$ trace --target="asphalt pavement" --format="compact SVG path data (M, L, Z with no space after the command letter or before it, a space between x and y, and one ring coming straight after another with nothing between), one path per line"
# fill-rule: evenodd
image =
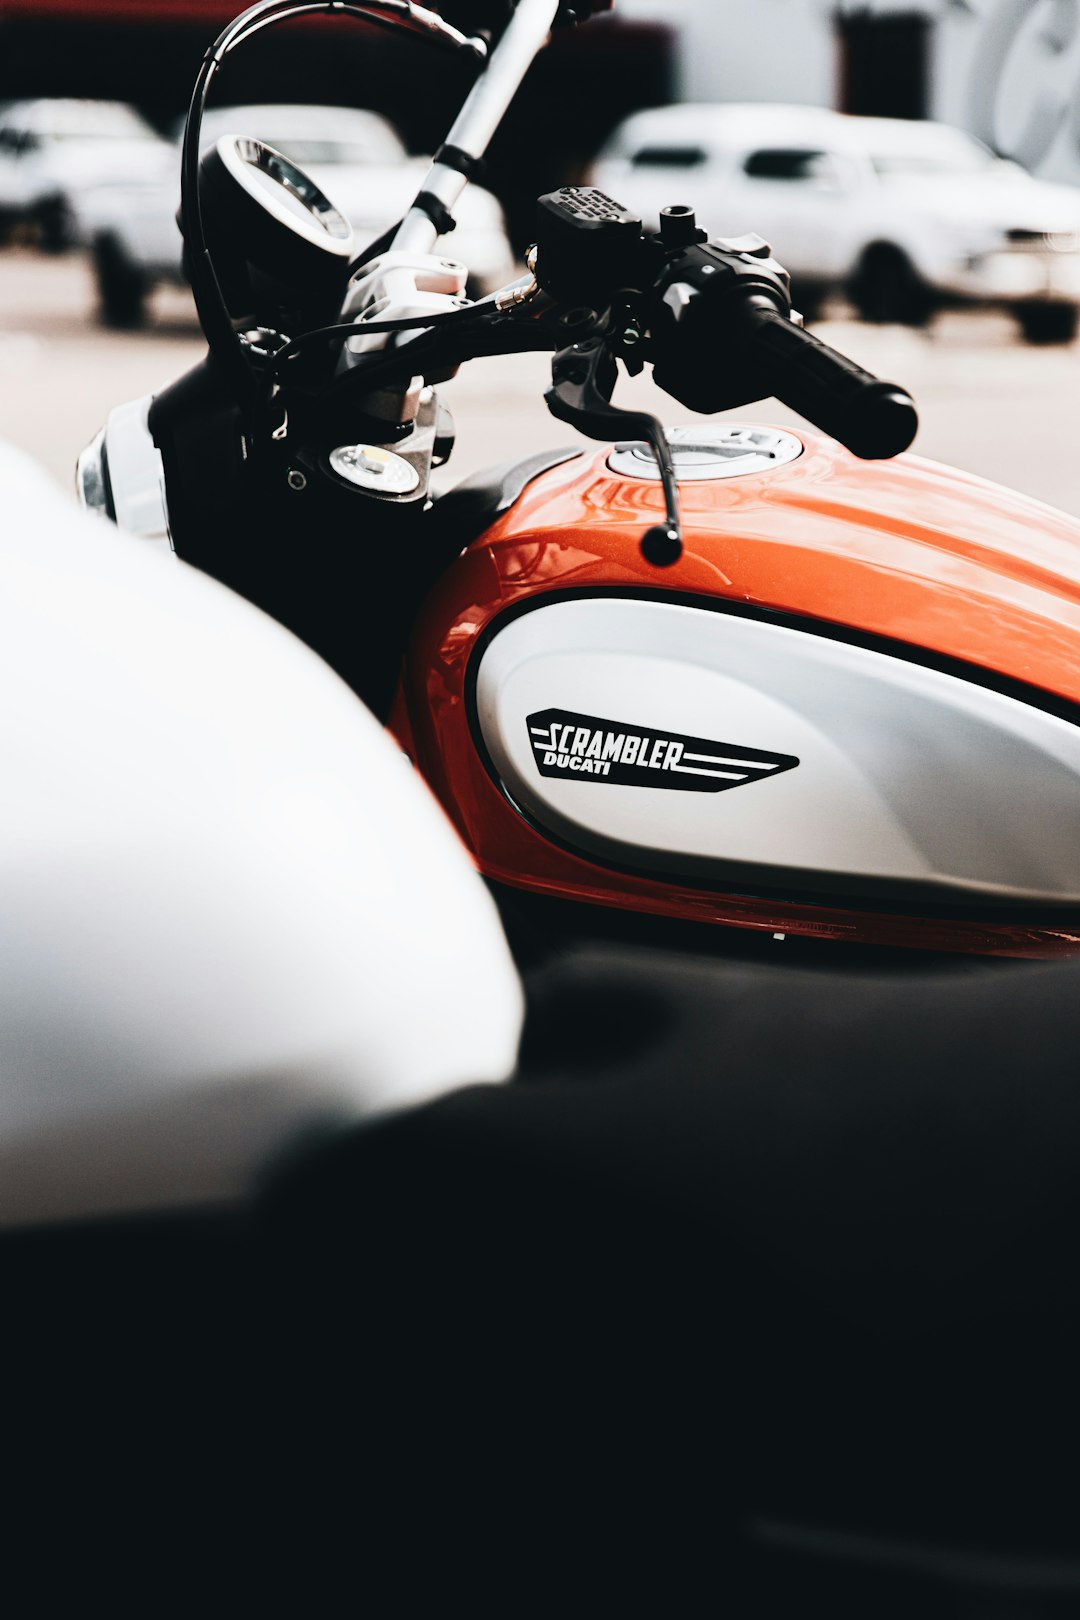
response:
M952 313L940 316L924 331L858 324L838 312L813 328L823 339L877 373L906 386L919 403L922 426L914 448L919 454L994 478L1080 517L1080 351L1077 346L1034 348L1018 342L1014 323L1000 314ZM154 294L147 326L141 332L110 332L97 323L92 275L82 255L43 256L25 246L0 250L0 434L30 450L61 481L69 484L76 455L115 404L158 389L185 371L204 352L190 298L183 289L161 288ZM476 361L442 391L458 422L458 447L441 481L449 484L489 464L573 441L573 431L549 416L542 400L549 364L542 354ZM621 382L615 401L652 409L672 426L695 418L643 378ZM796 425L798 419L771 400L729 417Z

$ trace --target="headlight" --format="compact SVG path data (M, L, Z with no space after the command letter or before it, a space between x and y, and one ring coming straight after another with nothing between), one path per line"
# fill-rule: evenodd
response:
M82 507L115 521L104 452L105 432L104 426L79 455L76 466L75 483L77 497Z

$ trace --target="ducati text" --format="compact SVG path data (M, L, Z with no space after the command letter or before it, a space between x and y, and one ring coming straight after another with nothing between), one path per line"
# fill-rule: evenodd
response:
M664 733L640 726L558 710L549 710L528 716L530 742L540 774L678 790L717 792L781 773L799 764L795 757L671 732Z

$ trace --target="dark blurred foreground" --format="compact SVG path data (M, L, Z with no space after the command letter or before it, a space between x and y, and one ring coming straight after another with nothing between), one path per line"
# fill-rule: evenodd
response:
M858 965L836 948L800 950L673 929L662 953L612 936L554 951L528 924L516 944L529 957L530 1016L519 1084L474 1090L318 1149L284 1168L252 1214L9 1237L1 1247L13 1406L31 1420L31 1445L7 1460L29 1520L42 1514L69 1554L35 1571L41 1602L72 1569L72 1537L88 1546L76 1567L85 1591L138 1592L150 1613L188 1589L244 1613L300 1583L303 1613L417 1614L466 1603L470 1612L872 1617L1065 1615L1080 1609L1075 1480L1077 1343L1073 1315L1080 1093L1075 1083L1080 966L1008 966L904 957Z

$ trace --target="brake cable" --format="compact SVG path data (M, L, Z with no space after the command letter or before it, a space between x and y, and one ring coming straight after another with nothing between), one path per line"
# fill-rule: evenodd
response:
M230 316L205 237L199 186L201 128L210 88L226 57L238 46L266 27L307 14L346 15L375 26L406 33L466 50L481 62L486 59L487 47L484 40L467 36L435 13L411 0L366 0L358 5L344 0L261 0L232 21L221 33L203 57L185 124L181 161L180 224L187 250L187 267L195 304L212 359L219 364L241 409L251 404L256 380Z
M483 305L473 305L462 309L386 319L339 323L313 329L290 340L273 353L260 377L254 404L254 423L258 424L266 421L276 386L280 383L281 368L287 362L298 357L307 345L316 341L343 342L353 336L414 330L421 331L433 327L469 324L487 312ZM392 357L400 362L402 350L395 350ZM392 356L384 353L377 358L387 362Z

